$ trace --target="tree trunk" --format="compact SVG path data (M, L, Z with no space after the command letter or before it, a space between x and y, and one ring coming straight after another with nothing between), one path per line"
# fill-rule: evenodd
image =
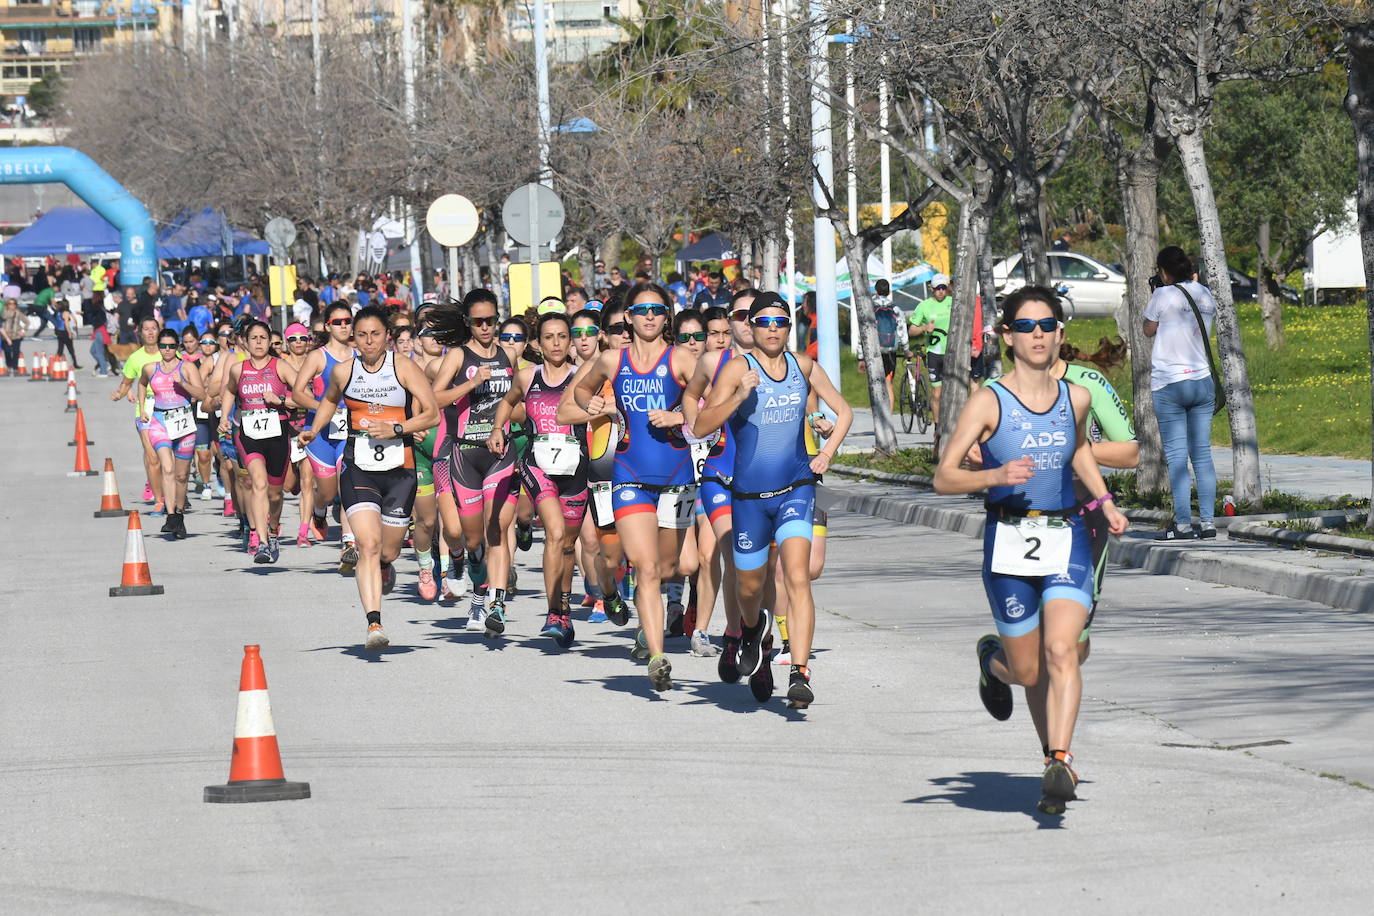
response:
M780 242L775 236L769 235L764 239L762 255L762 271L761 290L766 291L777 291L780 272Z
M1277 295L1277 288L1270 251L1270 221L1266 219L1259 223L1257 234L1258 244L1258 265L1256 279L1256 296L1262 314L1267 343L1270 349L1281 349L1284 344L1284 334L1281 298Z
M1042 223L1040 218L1041 186L1034 173L1026 174L1019 171L1012 176L1013 192L1013 204L1016 215L1018 235L1027 284L1048 286L1050 276Z
M1366 281L1367 332L1369 340L1372 367L1374 367L1374 23L1366 22L1346 29L1346 43L1349 50L1348 71L1348 92L1345 104L1353 125L1356 139L1357 167L1357 216L1361 239L1361 249ZM1367 517L1366 527L1374 531L1374 508ZM1371 374L1371 404L1374 405L1374 370ZM1371 464L1372 488L1374 493L1374 464Z
M601 258L605 264L607 271L613 266L619 266L623 237L622 233L617 231L607 235L601 244Z
M1157 420L1154 414L1150 382L1152 339L1143 334L1143 313L1150 297L1149 277L1154 274L1159 231L1157 193L1160 168L1160 155L1156 140L1146 135L1134 149L1120 152L1116 175L1125 221L1125 244L1124 261L1127 284L1125 300L1118 313L1123 313L1124 331L1131 357L1133 418L1140 450L1136 481L1137 489L1143 493L1161 492L1167 487L1167 472Z
M1254 403L1236 310L1232 301L1220 219L1206 161L1203 138L1198 126L1178 131L1175 139L1196 211L1202 254L1211 293L1217 304L1216 331L1222 381L1226 393L1233 454L1233 490L1236 502L1256 507L1262 506L1263 492L1261 485Z
M595 297L594 280L594 271L595 251L592 245L584 243L578 247L578 259L580 275L580 283L589 300Z
M869 280L862 240L850 232L845 215L832 210L831 221L840 235L851 276L851 308L855 310L859 332L859 351L865 356L862 361L874 422L875 447L878 452L891 454L898 446L883 370L873 301L869 289Z
M739 260L739 274L752 285L751 275L753 264L753 243L751 238L742 235L736 241L736 250Z

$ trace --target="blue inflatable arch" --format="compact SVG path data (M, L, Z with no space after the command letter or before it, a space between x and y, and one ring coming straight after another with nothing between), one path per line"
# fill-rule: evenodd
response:
M158 277L158 263L155 228L150 214L143 204L84 153L65 147L0 148L0 184L63 183L119 231L121 243L120 279L122 283L136 285L145 277Z

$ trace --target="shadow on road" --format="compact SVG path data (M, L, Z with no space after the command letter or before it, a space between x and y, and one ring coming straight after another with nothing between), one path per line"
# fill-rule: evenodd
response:
M429 646L414 646L394 645L380 651L367 650L361 645L350 646L340 646L320 647L306 651L314 652L323 651L336 651L343 655L358 659L370 663L377 663L384 662L388 656L403 655L422 650L434 648Z
M1063 826L1063 817L1044 814L1036 810L1035 804L1040 795L1040 778L1028 775L1016 775L994 771L973 771L953 776L932 778L929 782L934 786L947 789L947 792L906 799L905 804L947 803L972 810L1010 814L1024 814L1037 822L1040 829L1057 829Z

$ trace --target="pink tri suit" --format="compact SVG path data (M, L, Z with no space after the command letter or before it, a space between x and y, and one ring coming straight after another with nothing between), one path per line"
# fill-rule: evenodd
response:
M171 450L176 458L189 461L194 455L196 440L196 427L191 396L181 383L184 364L179 361L175 372L170 373L165 371L161 362L156 363L148 383L153 395L153 407L147 431L150 443L154 449L165 448Z
M544 364L535 367L524 403L535 432L532 446L520 466L521 481L536 504L548 499L557 498L564 519L573 530L579 528L587 508L588 490L588 461L582 427L559 423L556 418L559 403L576 370L569 365L564 380L556 384L548 383Z
M248 468L254 460L265 464L269 484L278 486L283 483L290 456L288 410L284 405L290 390L277 373L278 359L273 356L261 369L253 367L251 359L241 363L241 374L236 391L235 444L242 466ZM264 399L267 392L275 393L283 404L269 406Z

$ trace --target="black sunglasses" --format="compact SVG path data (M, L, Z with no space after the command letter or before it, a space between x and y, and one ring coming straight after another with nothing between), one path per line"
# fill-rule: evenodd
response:
M491 316L475 316L469 317L468 321L470 325L479 326L489 326L495 324L497 317L493 315Z
M707 336L707 332L703 331L685 332L677 334L676 338L678 343L685 343L694 340L700 342L704 342Z
M174 350L178 348L180 344L174 343L170 343L160 342L156 345L158 349L170 349Z
M605 328L605 332L609 335L613 335L629 333L630 329L627 323L623 321L619 321L611 324Z

